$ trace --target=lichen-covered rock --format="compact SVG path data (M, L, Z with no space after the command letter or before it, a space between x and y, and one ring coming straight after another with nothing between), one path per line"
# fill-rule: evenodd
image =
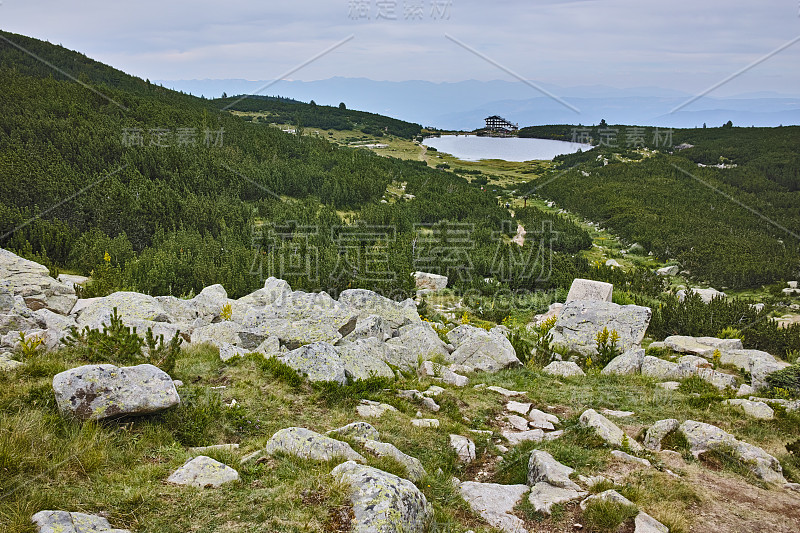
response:
M524 526L524 522L513 514L515 507L529 491L529 487L523 484L513 485L504 485L493 483L483 483L466 481L461 483L459 487L462 496L469 505L473 511L477 513L492 526L506 533L527 533L528 531Z
M370 439L363 439L359 441L366 450L378 456L385 457L390 457L405 467L408 479L415 482L420 480L427 474L422 464L418 459L406 454L390 443L386 443Z
M219 347L228 344L244 348L242 339L239 334L243 329L241 325L231 321L224 321L195 328L191 335L191 344L207 343ZM268 337L263 336L262 341Z
M0 353L0 372L5 371L11 371L23 366L23 363L15 360L11 358L11 354L7 353Z
M440 290L446 288L448 283L448 277L446 276L418 271L413 274L417 289Z
M327 432L328 435L339 436L346 438L357 439L359 438L375 440L380 440L380 434L371 424L364 422L358 421L336 429Z
M716 450L732 454L737 458L758 477L768 483L775 483L782 484L786 482L782 474L782 467L777 459L760 448L737 439L732 435L715 426L708 424L691 420L687 420L677 429L685 436L689 443L691 451L696 457L709 450Z
M349 460L364 461L364 457L356 452L347 443L325 436L305 428L292 427L279 430L269 439L264 450L268 454L282 453L296 456L301 458L322 461L328 461L335 458L343 458Z
M371 315L380 315L392 329L397 329L405 325L420 322L420 318L413 300L408 300L399 303L384 297L372 291L364 289L347 289L341 293L338 301L358 311L358 319L364 319Z
M488 372L494 372L507 368L521 365L514 349L500 327L496 327L489 331L464 324L447 333L447 337L456 349L450 354L446 355L446 360L451 363L469 366L477 370Z
M428 531L433 517L433 509L420 490L409 481L375 468L358 464L352 461L347 461L334 468L331 474L339 482L349 486L352 492L350 498L354 515L353 533L424 533Z
M645 356L642 361L641 370L642 375L658 379L676 379L682 377L678 369L679 364L652 356Z
M573 489L557 487L545 482L537 482L531 489L529 497L529 501L536 511L549 516L553 505L565 503L584 497L587 493L584 491Z
M640 374L642 365L645 355L645 350L641 348L633 348L616 357L609 362L601 372L601 374L606 375L616 374L619 375L625 375Z
M367 337L339 346L335 348L344 367L347 377L353 380L364 380L374 377L380 377L394 379L394 372L383 360L386 346L375 337Z
M83 308L77 318L77 323L80 328L87 326L91 328L102 329L102 324L110 324L110 318L115 307L119 316L126 325L131 321L137 321L144 320L158 322L165 322L169 321L169 316L159 302L153 296L132 292L116 292L108 296L96 299Z
M612 302L613 284L599 281L576 278L572 283L566 299L567 303L577 300L596 300L608 302Z
M465 464L472 462L476 459L476 450L474 442L468 438L457 434L449 434L450 445L456 452L459 462Z
M34 524L36 524L38 533L130 533L129 530L118 529L111 526L107 519L99 516L75 512L44 510L33 515L31 519Z
M543 450L533 450L531 453L528 466L528 485L532 486L539 482L546 482L553 486L580 491L580 487L570 479L570 476L575 470L555 460L551 454Z
M598 436L605 441L617 447L625 448L627 445L633 452L638 452L642 450L641 445L632 438L628 437L618 426L593 409L587 409L579 418L581 425L594 429Z
M549 375L561 377L578 377L586 375L582 369L574 362L570 361L553 361L542 368L542 372Z
M392 329L387 325L382 317L378 315L371 315L363 319L358 320L353 331L344 338L342 342L353 342L357 340L373 337L383 342L392 337Z
M698 295L704 303L708 304L715 298L726 298L726 293L719 291L713 288L704 289L696 288L690 288L677 291L676 295L678 298L679 302L683 302L686 297L692 293Z
M546 437L542 429L532 429L527 431L521 431L517 432L511 431L501 431L501 435L512 445L515 445L530 441L537 442L541 441Z
M397 412L397 409L391 405L374 401L362 399L360 403L357 407L357 411L359 416L367 418L378 418L382 416L387 412Z
M420 360L429 360L441 357L446 357L450 354L447 346L439 337L435 330L428 323L420 322L401 328L399 336L388 340L386 344L385 361L408 371L415 370Z
M730 399L723 401L723 404L734 406L742 408L746 415L755 418L765 420L772 420L774 417L774 411L770 406L763 402L759 401L752 401L744 399Z
M292 293L291 287L286 281L272 277L270 277L264 282L264 287L238 299L238 301L254 307L263 307L271 305L277 301L285 298Z
M308 378L312 382L334 382L344 385L347 381L345 367L334 346L324 342L316 342L279 355L277 359Z
M48 268L32 261L22 258L7 250L0 248L0 279L8 290L16 296L21 296L27 307L33 310L44 308L63 315L67 315L78 299L72 286L58 281L50 276Z
M712 357L714 350L733 350L742 349L742 341L739 339L722 339L711 337L702 337L680 336L668 336L663 342L664 346L676 352L685 353L707 357Z
M108 364L82 366L57 374L53 379L53 387L58 405L62 413L69 414L83 420L95 420L126 415L140 415L160 411L179 404L180 399L174 384L170 376L155 366L146 364L129 367L118 367Z
M624 352L640 345L650 321L652 310L647 307L632 305L620 305L610 302L598 300L577 300L565 304L552 330L552 346L561 346L584 355L594 355L596 351L596 336L606 327L609 332L616 331L619 336L617 347Z
M668 434L678 429L680 422L676 419L664 419L656 422L648 429L645 435L643 443L645 448L655 451L661 451L661 442Z
M218 487L226 483L238 480L239 476L238 472L232 468L207 456L200 455L191 459L175 471L168 477L167 482L175 484L192 486L201 488L210 487Z
M221 361L227 361L236 357L241 357L249 353L248 351L228 343L223 342L219 348L219 353Z

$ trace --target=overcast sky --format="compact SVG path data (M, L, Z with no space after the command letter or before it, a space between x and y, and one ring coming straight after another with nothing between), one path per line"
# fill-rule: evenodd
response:
M262 0L157 0L117 1L101 0L1 0L0 28L58 43L145 79L225 79L271 80L291 70L352 35L351 40L293 73L287 78L308 81L340 76L396 81L411 80L446 81L506 79L512 82L515 78L444 37L448 34L529 80L566 86L603 84L619 87L655 86L699 93L800 36L800 3L796 0L496 0ZM714 97L762 90L800 95L800 45L799 41L714 91Z

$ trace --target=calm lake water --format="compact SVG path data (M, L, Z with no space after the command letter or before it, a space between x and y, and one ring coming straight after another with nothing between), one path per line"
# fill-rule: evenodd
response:
M423 142L424 145L435 148L439 151L448 153L459 159L466 161L478 161L484 159L497 159L518 162L533 160L551 160L557 155L573 153L579 150L585 151L592 148L592 145L554 140L510 137L505 138L456 135L426 138Z

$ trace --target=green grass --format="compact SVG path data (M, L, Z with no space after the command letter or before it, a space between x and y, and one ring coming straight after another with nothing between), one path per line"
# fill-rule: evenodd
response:
M585 524L589 531L595 531L599 533L614 533L620 525L626 522L634 519L639 510L634 506L626 505L615 502L600 500L596 500L589 503L584 511L583 516Z
M345 387L312 386L277 361L252 356L221 362L214 347L196 346L182 349L172 377L183 381L180 406L159 414L95 423L80 423L63 418L56 408L51 383L54 374L84 363L75 349L38 355L14 372L0 373L0 530L12 533L33 532L30 516L41 509L59 509L91 513L106 512L115 527L129 528L138 533L202 531L333 531L338 513L347 506L346 492L328 475L334 465L282 456L240 466L239 457L262 448L276 431L293 425L322 432L359 420L354 408L362 398L390 403L400 410L370 422L380 431L382 440L419 459L429 474L417 484L433 505L438 523L453 525L455 531L490 531L471 511L452 484L450 478L471 479L476 467L459 465L449 445L449 434L471 435L468 429L500 430L498 419L508 399L496 393L471 387L479 382L527 392L522 400L561 417L562 439L513 447L490 473L491 482L526 483L529 451L542 448L581 475L602 475L611 464L610 448L577 422L585 408L631 410L635 416L615 420L632 438L660 418L693 419L712 423L753 444L763 447L782 461L791 480L800 470L796 454L784 446L800 438L800 415L778 410L773 421L753 420L714 401L699 402L691 394L699 384L685 385L686 392L668 392L656 387L653 380L639 376L603 376L595 373L580 379L556 379L529 367L471 376L471 385L462 389L449 387L435 399L442 410L427 415L440 419L440 428L414 428L410 423L420 405L397 397L397 389L425 390L436 382L411 376L399 381L369 380ZM630 477L617 489L675 531L689 531L689 506L697 501L685 484L655 470L649 478ZM215 452L210 455L240 471L241 481L211 491L166 485L163 480L190 457L186 447L238 442L240 450ZM403 476L404 469L393 460L371 456L352 443L372 465ZM664 447L686 452L688 447L674 434L666 438ZM493 444L473 435L479 457L494 450ZM602 526L618 511L596 510L598 527ZM530 520L557 522L555 518L536 517L521 507L520 512Z

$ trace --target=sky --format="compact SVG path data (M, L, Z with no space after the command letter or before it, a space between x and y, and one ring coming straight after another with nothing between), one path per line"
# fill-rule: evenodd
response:
M264 1L220 0L110 2L106 0L1 0L0 28L57 43L144 79L175 79L320 80L336 76L394 81L419 80L443 82L523 79L566 87L602 85L624 88L648 86L698 93L746 69L714 90L715 97L769 91L800 97L800 2L793 0L495 0L318 0Z

